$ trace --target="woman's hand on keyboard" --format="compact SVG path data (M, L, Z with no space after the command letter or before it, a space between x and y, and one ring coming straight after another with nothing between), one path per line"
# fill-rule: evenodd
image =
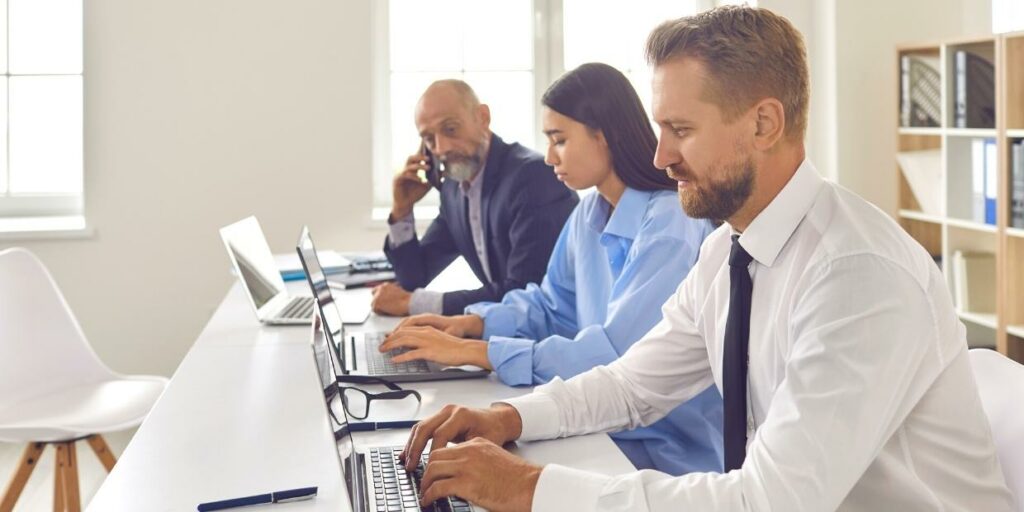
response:
M507 451L491 441L478 437L460 445L432 450L426 470L420 483L421 505L426 505L438 499L449 496L456 496L494 511L529 511L542 467L531 464Z
M441 331L433 327L421 327L406 327L398 329L389 334L378 348L382 352L388 352L399 349L408 350L392 358L393 363L402 363L414 360L427 360L446 365L459 365L470 364L489 369L493 369L487 356L487 344L480 340L463 339Z
M420 314L406 318L400 322L396 328L398 330L408 327L421 326L432 327L457 337L464 338L477 338L483 335L484 324L482 319L477 315L467 315L445 316L433 314Z

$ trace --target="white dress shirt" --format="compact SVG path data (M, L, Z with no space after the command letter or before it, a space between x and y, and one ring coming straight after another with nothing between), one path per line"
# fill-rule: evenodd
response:
M475 250L485 275L489 281L491 277L487 252L485 228L482 217L482 194L485 165L471 180L460 184L460 189L468 205L468 219L473 239ZM441 314L443 310L443 293L436 291L420 288L413 291L410 298L409 311L410 315L425 313ZM413 212L400 219L395 219L389 226L390 233L389 242L392 249L412 240L415 236L415 223Z
M534 497L533 510L812 511L1010 511L1014 500L1004 481L968 361L965 331L954 310L944 278L928 253L880 210L839 186L823 181L806 160L780 193L740 236L740 244L754 257L748 381L748 446L743 467L725 474L707 473L673 477L650 470L612 478L549 464L543 470ZM721 388L722 355L730 287L728 260L732 230L725 224L707 238L695 267L662 309L664 319L617 361L563 382L558 379L521 398L508 400L522 415L524 441L619 430L650 424L713 382Z

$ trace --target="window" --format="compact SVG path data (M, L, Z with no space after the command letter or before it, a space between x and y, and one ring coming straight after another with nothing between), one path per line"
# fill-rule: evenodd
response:
M1017 31L1024 29L1024 5L1017 0L993 0L992 5L992 29L993 33L1001 33Z
M641 99L646 110L650 116L651 72L644 55L646 39L651 30L661 22L697 12L697 0L646 0L640 9L637 4L613 0L563 0L564 20L564 69L569 70L588 62L603 62L617 68L629 78Z
M538 117L540 96L555 78L584 62L600 61L616 66L630 78L649 112L650 73L642 51L648 32L662 21L692 14L709 0L645 0L629 3L613 0L393 0L375 3L378 42L375 56L378 97L374 101L374 218L385 218L391 201L391 179L418 148L419 138L413 122L413 110L417 100L429 83L442 78L460 78L468 82L492 109L492 130L508 141L515 141L543 152L545 148ZM437 206L436 192L420 203Z
M0 217L48 217L63 216L80 217L82 212L83 168L83 40L81 0L0 0L0 84L0 194Z

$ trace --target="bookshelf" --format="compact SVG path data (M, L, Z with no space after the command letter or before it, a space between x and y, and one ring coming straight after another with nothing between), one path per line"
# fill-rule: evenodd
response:
M942 269L950 289L954 290L954 254L959 251L995 255L994 311L960 311L958 315L967 328L970 346L990 346L1018 361L1024 362L1024 227L1012 225L1011 211L1013 143L1024 141L1024 32L993 36L903 45L896 48L898 100L896 121L898 209L897 219L901 226L931 254ZM929 65L939 76L930 75L940 92L937 107L909 110L903 96L915 98L913 105L927 103L926 98L909 87L923 73L911 67ZM964 90L991 97L994 109L982 109L985 115L966 115ZM978 213L984 202L978 203L979 167L985 169L989 198L995 186L995 213ZM991 82L987 69L965 65L972 55L992 64ZM976 71L976 76L961 70Z

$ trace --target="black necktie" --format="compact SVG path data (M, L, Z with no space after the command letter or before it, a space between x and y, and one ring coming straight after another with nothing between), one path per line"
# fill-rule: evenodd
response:
M724 437L725 461L724 468L726 472L741 467L745 458L747 413L746 396L748 349L752 289L753 285L748 268L753 259L739 243L739 235L733 235L729 260L730 270L730 299L725 334L723 362Z

